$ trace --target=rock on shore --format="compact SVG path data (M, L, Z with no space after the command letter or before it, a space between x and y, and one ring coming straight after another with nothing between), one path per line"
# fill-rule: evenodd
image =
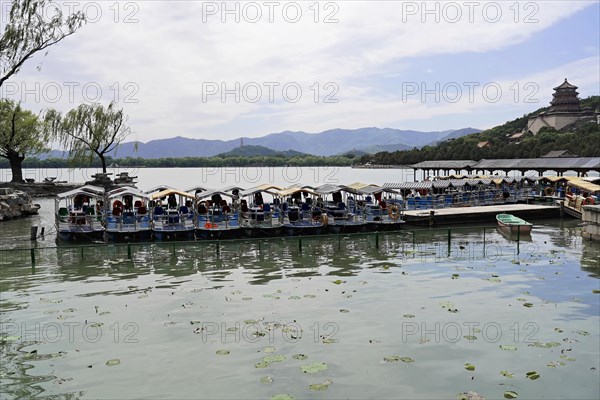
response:
M28 194L22 191L11 188L0 188L0 221L7 219L16 218L37 214L40 208L40 204L33 204L32 199Z

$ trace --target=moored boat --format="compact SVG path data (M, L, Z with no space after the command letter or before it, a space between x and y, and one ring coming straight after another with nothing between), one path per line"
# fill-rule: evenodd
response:
M151 239L151 222L149 210L148 211L149 196L138 189L130 186L126 186L109 191L107 195L107 209L104 214L106 238L110 241L117 241L121 240L130 241L143 241Z
M320 196L317 200L317 206L322 208L326 214L327 218L327 226L328 232L336 234L343 233L353 233L365 231L367 227L364 217L357 205L356 199L357 191L350 187L345 187L329 184L315 188L315 192Z
M212 190L199 193L196 196L197 208L196 212L197 218L197 236L203 239L227 239L239 237L241 233L239 221L239 210L234 204L235 196L224 191L216 190ZM229 203L226 198L230 199Z
M240 192L240 225L243 230L243 235L247 237L274 237L281 236L282 230L282 225L280 217L279 198L276 192L283 189L275 185L263 185Z
M278 194L281 199L280 207L281 213L281 222L283 225L284 233L289 236L317 235L322 233L326 217L321 208L315 205L317 194L311 189L304 187L293 187L279 191Z
M497 214L496 217L497 222L500 228L511 232L512 233L516 233L525 234L530 233L532 228L532 224L522 219L510 214Z
M402 202L398 197L397 192L391 189L373 185L369 185L356 190L362 197L359 203L369 230L384 231L400 230L405 222L403 219L403 211Z
M57 232L57 239L66 241L90 241L102 239L104 231L102 216L104 189L100 187L91 185L86 185L76 189L58 194L55 200L55 224Z
M150 199L152 226L153 237L157 240L189 240L195 238L196 222L194 206L194 201L195 197L191 194L174 189L166 189L150 194Z

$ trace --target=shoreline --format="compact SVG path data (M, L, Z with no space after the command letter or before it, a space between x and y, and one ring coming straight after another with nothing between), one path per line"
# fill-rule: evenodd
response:
M55 183L51 182L35 183L24 183L4 182L0 182L0 188L12 188L26 193L33 198L38 198L53 197L60 193L80 187L84 185L83 183Z

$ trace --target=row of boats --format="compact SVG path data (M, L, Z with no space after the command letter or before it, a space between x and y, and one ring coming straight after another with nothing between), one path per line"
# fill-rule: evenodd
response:
M404 222L401 198L396 190L358 182L351 185L294 186L287 188L267 184L247 189L234 186L221 189L194 187L184 191L166 186L160 186L144 191L132 186L122 186L108 191L98 186L88 185L57 195L55 209L57 239L67 241L104 240L109 241L125 241L219 239L246 237L270 237L394 230L400 229Z

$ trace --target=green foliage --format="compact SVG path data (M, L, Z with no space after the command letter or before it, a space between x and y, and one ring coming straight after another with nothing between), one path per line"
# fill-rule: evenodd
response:
M17 73L25 62L38 52L44 50L76 32L87 19L82 11L67 16L63 14L60 6L52 7L48 5L53 3L49 0L13 0L6 24L0 40L0 87L13 75ZM3 6L2 13L6 12Z
M96 156L100 159L104 173L107 170L106 154L113 152L130 133L130 129L125 123L126 118L122 109L116 109L112 101L106 109L100 104L83 104L68 112L64 118L56 111L52 110L47 113L46 118L47 127L68 151L71 165L78 165L82 163L91 163Z
M445 141L434 147L426 146L420 149L414 149L405 151L385 152L362 156L357 163L363 164L369 162L373 164L392 165L408 165L427 160L456 160L465 159L478 160L482 159L533 158L539 157L553 150L567 150L572 153L584 157L600 156L600 125L592 121L576 125L573 132L560 132L550 128L543 128L535 136L531 134L526 136L518 143L510 142L508 137L514 133L520 132L527 127L527 123L529 118L549 108L542 108L534 112L485 131ZM589 107L596 111L600 105L600 96L594 96L581 100L582 108ZM477 143L488 140L492 146L485 148L478 148Z
M45 148L44 131L38 117L30 111L22 109L20 104L3 98L0 102L0 157L7 159L12 171L13 182L22 182L22 163L26 156L35 154L49 150Z

